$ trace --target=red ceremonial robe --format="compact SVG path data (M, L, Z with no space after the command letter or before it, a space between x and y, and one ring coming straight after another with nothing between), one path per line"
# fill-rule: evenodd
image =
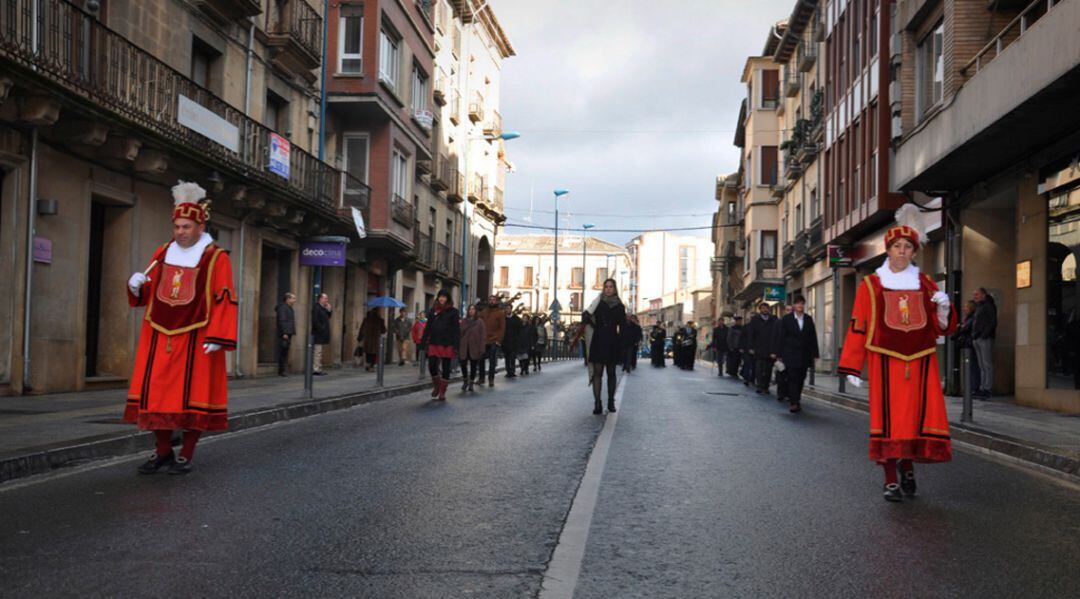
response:
M870 458L880 463L890 459L911 459L917 462L941 462L951 460L951 441L936 352L936 337L953 334L957 323L956 312L951 307L947 326L941 328L937 315L937 306L930 299L939 289L932 280L920 273L920 290L885 290L877 273L866 276L857 290L851 322L846 337L838 369L841 374L860 376L865 363L868 371L870 404Z
M197 267L187 268L164 264L168 243L157 249L153 259L157 261L137 297L128 290L131 307L146 306L136 359L123 420L150 430L181 428L202 431L223 430L227 428L227 384L225 350L232 351L236 348L237 302L233 291L231 262L226 251L212 243L204 250ZM203 343L217 343L222 349L206 355Z

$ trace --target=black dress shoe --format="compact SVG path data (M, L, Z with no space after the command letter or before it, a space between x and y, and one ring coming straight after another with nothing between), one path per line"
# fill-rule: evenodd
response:
M797 413L801 412L801 407L799 403L793 403L789 409L790 414L791 413Z
M159 457L156 453L151 455L149 459L138 467L137 472L143 475L156 473L162 468L174 463L175 459L174 453L170 452L169 454Z
M613 400L609 401L607 407L608 413L614 413L617 411Z
M191 461L182 457L178 457L170 466L167 473L171 475L185 475L191 472L193 468Z
M900 487L905 497L913 497L916 495L917 487L915 479L914 469L906 472L902 471L899 472L900 480Z
M889 483L884 486L884 491L883 495L885 500L891 502L901 502L903 499L903 495L900 486L895 483Z

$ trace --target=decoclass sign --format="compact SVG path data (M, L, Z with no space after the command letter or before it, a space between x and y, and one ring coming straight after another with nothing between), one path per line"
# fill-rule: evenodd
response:
M346 263L346 252L345 245L340 243L324 242L305 242L301 244L299 265L306 266L344 266Z

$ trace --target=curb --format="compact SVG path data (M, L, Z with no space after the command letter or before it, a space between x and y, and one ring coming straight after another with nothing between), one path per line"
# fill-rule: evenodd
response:
M81 466L93 461L119 457L147 451L154 441L152 433L141 430L137 432L106 435L100 438L86 438L72 445L62 445L68 441L58 443L53 447L18 456L0 460L0 484L13 480L66 468ZM418 382L319 399L287 402L263 408L259 408L231 415L228 420L228 430L214 433L213 436L224 435L273 423L303 418L414 393L431 387L431 382ZM460 375L450 380L460 380Z
M1055 448L989 431L970 424L949 421L953 441L969 446L978 453L997 458L1076 483L1080 483L1080 459L1063 454ZM804 397L858 411L869 412L869 402L852 396L823 390L807 386L804 390Z

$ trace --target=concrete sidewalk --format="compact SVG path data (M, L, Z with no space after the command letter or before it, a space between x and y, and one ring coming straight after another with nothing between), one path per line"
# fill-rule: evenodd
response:
M126 388L77 393L0 397L0 482L79 465L95 460L147 451L152 448L151 435L121 421L127 394ZM229 382L229 430L234 431L284 420L302 417L414 392L431 386L430 377L416 366L389 365L385 368L383 388L376 385L376 373L353 367L327 370L327 375L314 377L314 399L304 399L303 376L234 379Z

